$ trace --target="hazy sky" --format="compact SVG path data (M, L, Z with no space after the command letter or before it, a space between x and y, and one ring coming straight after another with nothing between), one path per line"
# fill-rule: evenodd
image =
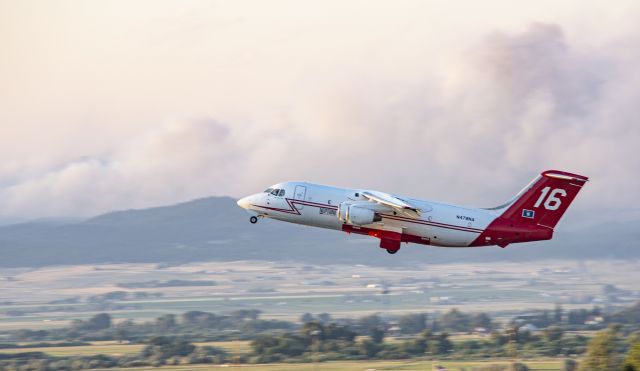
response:
M282 180L302 180L346 186L371 188L423 198L488 207L508 199L541 170L555 168L582 173L593 178L574 206L582 220L638 218L640 167L640 2L636 1L277 1L48 1L0 0L0 219L60 216L85 216L116 209L159 205L213 195L242 196Z

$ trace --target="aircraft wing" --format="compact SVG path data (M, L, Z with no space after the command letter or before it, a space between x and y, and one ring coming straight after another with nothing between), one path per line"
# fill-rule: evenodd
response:
M381 192L375 191L365 191L360 194L369 200L369 201L373 202L390 207L395 211L406 216L414 218L418 218L423 210L407 202L389 194Z

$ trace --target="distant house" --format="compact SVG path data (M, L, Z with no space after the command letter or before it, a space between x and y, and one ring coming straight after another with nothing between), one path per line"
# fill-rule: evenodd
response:
M520 327L519 328L518 330L522 332L526 332L533 333L538 331L539 329L534 325L530 323L528 323Z
M394 337L402 335L401 334L401 329L399 326L395 325L387 329L387 335L390 336Z
M489 333L489 331L484 327L478 327L474 328L473 332L480 335L485 335Z
M452 297L442 296L440 297L430 297L429 299L430 303L435 304L448 304L453 303Z
M523 324L527 323L531 321L535 321L539 316L539 314L537 313L524 313L526 314L521 314L514 317L512 321L517 324Z
M600 324L604 322L604 318L601 316L589 316L584 322L585 325L596 325Z

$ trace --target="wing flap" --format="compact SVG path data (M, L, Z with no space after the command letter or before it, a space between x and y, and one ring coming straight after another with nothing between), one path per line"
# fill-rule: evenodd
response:
M373 202L390 207L395 211L400 213L409 217L416 218L420 217L423 210L411 204L392 195L386 193L375 191L365 191L360 193L370 201Z

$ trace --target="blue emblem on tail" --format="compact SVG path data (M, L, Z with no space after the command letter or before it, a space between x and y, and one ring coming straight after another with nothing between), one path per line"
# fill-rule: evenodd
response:
M530 218L533 219L535 214L536 213L532 210L524 209L522 211L522 217L526 218Z

